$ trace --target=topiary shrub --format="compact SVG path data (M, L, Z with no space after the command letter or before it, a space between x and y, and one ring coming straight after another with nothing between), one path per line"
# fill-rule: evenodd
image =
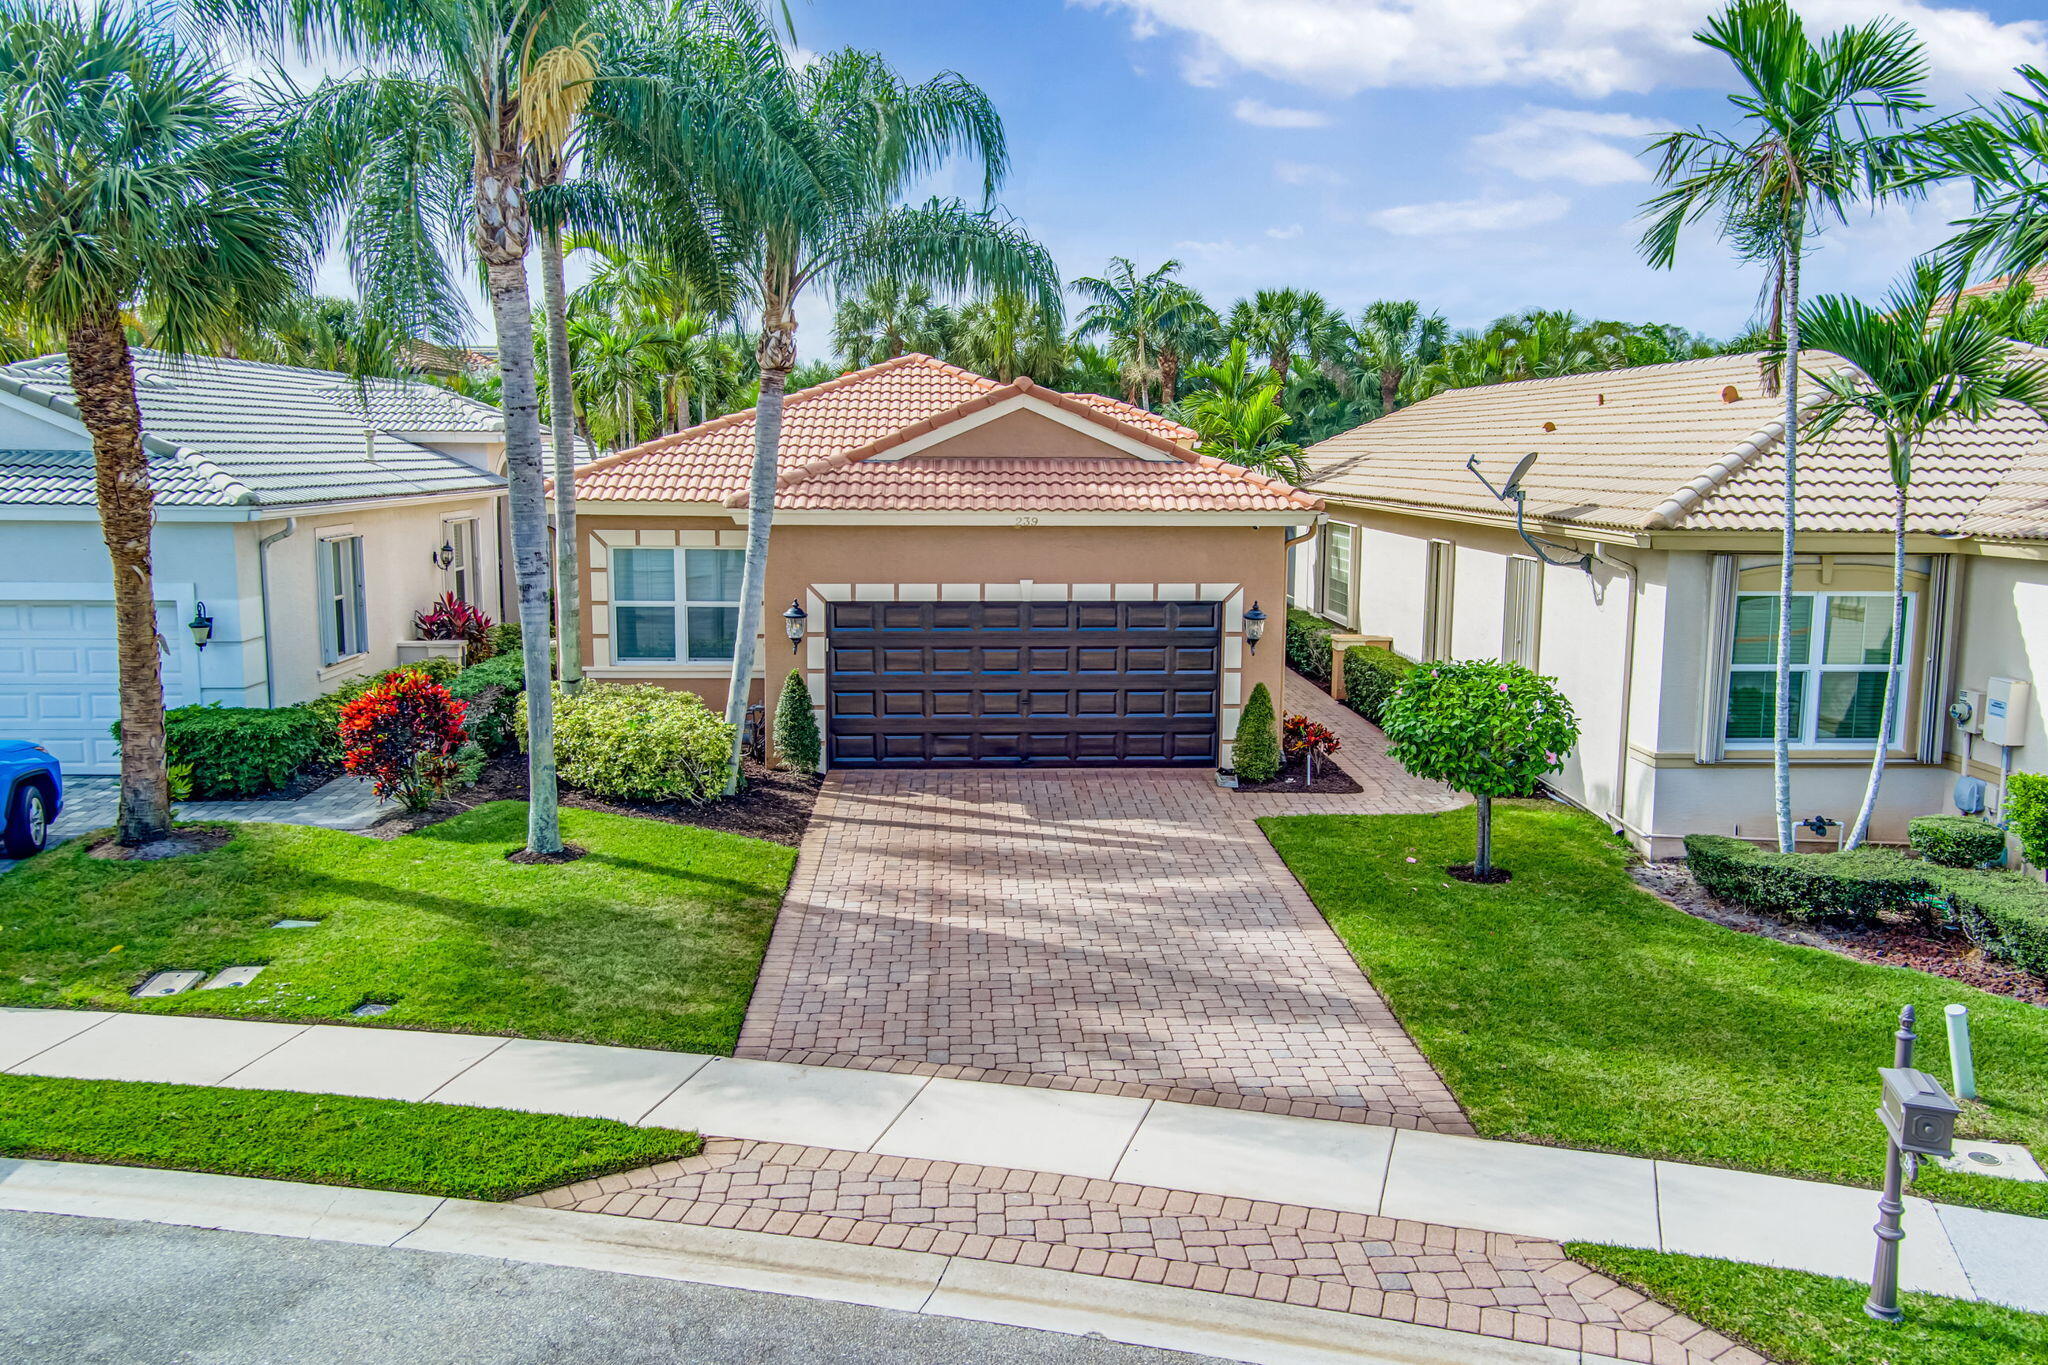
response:
M407 810L420 811L438 799L462 766L455 756L467 738L463 724L465 704L450 695L448 688L417 669L393 670L343 707L339 726L346 771L371 778L378 797L398 800Z
M1977 818L1958 815L1938 815L1913 818L1909 823L1909 844L1923 859L1947 867L1976 867L2000 859L2005 851L2006 835L1998 826Z
M2025 859L2037 867L2048 866L2048 774L2014 773L2008 779L2003 816L2012 833L2019 839Z
M710 711L695 693L656 686L587 683L573 696L554 688L555 744L560 779L593 795L618 800L654 802L707 800L722 793L734 729ZM514 711L520 743L525 743L526 717L523 705Z
M1867 847L1837 853L1778 853L1735 837L1699 834L1686 836L1687 864L1702 887L1718 898L1797 921L1868 925L1886 914L1924 914L1932 886L1921 874L1922 867L1893 850Z
M1376 646L1357 646L1344 651L1343 674L1346 693L1345 704L1374 724L1381 723L1385 705L1408 675L1417 667L1416 663L1388 649Z
M1306 610L1290 607L1286 617L1285 655L1289 666L1299 673L1326 686L1331 682L1332 659L1330 638L1338 628L1333 622Z
M1491 799L1528 793L1543 775L1559 770L1580 736L1573 709L1554 681L1520 665L1478 660L1414 668L1385 704L1381 724L1389 740L1388 752L1412 775L1445 783L1477 799L1477 849L1469 875L1473 880L1498 881L1491 859Z
M1232 750L1233 767L1241 781L1256 784L1273 781L1278 775L1281 765L1281 750L1274 709L1268 689L1264 683L1256 684L1241 712Z
M519 711L524 689L523 661L517 649L492 657L459 673L449 685L451 694L468 705L466 725L476 743L488 753L501 753L515 744L515 713Z
M2048 887L2019 871L1969 871L1932 868L1934 880L1967 934L1991 956L2006 962L2048 981Z
M785 681L775 713L773 730L774 748L787 766L806 773L817 773L822 757L821 739L815 716L813 699L801 671L792 670Z
M304 767L321 760L326 748L321 721L302 708L229 708L216 704L183 706L164 713L167 767L184 770L184 784L191 799L239 799L257 796L288 784ZM112 728L118 740L120 728L118 722Z

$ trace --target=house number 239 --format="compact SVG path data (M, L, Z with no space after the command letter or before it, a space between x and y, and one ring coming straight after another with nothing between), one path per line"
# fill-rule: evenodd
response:
M1039 523L1039 518L1035 516L1020 516L1015 518L1014 525L1018 527L1026 527L1037 526Z

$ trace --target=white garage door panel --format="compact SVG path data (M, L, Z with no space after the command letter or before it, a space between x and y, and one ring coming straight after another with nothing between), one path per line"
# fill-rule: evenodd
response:
M94 602L0 602L0 737L34 740L50 749L68 773L89 774L118 772L118 750L109 728L119 717L114 613L111 604ZM161 659L167 705L178 706L188 701L178 613L171 603L158 604L158 630L171 646Z

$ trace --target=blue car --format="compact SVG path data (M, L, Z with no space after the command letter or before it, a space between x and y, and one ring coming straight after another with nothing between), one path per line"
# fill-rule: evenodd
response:
M0 740L0 794L4 794L4 829L0 829L0 844L9 858L25 858L42 850L47 844L50 827L62 810L62 780L59 762L43 747L26 741Z

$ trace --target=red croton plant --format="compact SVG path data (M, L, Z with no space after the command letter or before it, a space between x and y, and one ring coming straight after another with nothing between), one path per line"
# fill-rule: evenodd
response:
M1287 716L1284 721L1282 741L1284 750L1288 755L1301 757L1304 763L1304 783L1313 783L1316 758L1333 754L1341 748L1341 739L1327 727L1301 714Z
M426 640L461 640L466 644L464 663L478 662L487 644L487 637L494 624L490 616L448 591L429 610L415 614L415 627L419 638Z
M456 768L454 754L467 738L463 723L467 704L453 698L447 688L419 671L397 670L342 707L338 724L346 772L371 778L379 798L397 798L409 811L422 809L441 796Z

